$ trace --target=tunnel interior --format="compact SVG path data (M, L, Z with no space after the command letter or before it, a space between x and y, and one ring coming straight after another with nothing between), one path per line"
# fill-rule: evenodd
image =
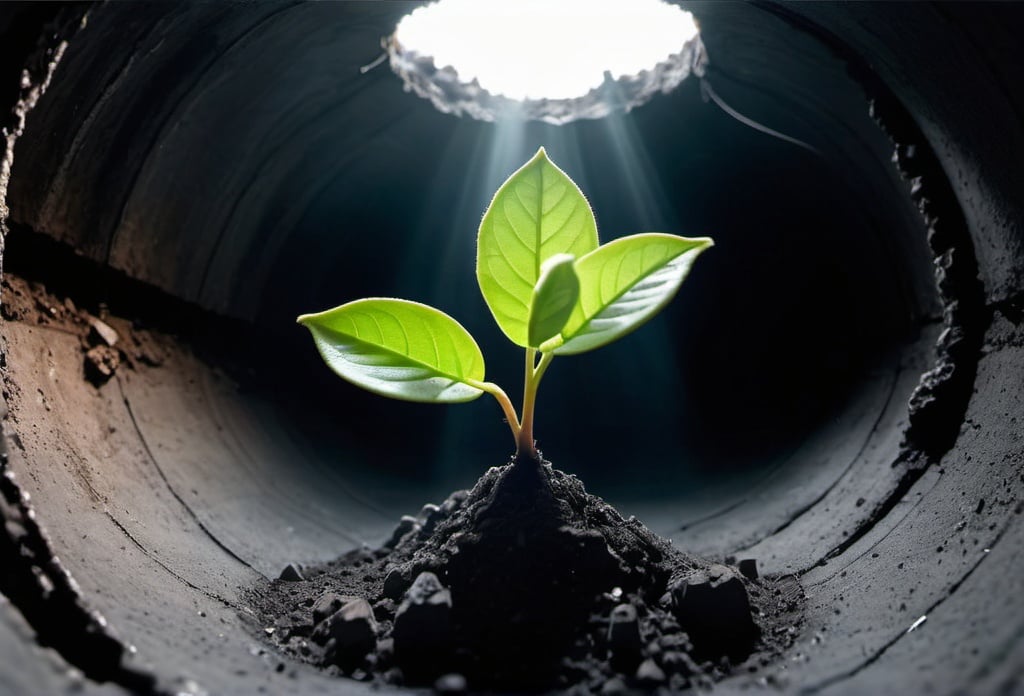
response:
M4 589L40 639L85 674L88 688L140 687L200 693L250 693L255 685L319 694L332 680L254 644L259 631L242 591L293 563L319 562L387 538L399 518L474 482L487 468L506 462L513 446L494 403L436 406L386 401L337 379L324 366L295 317L360 297L393 296L423 301L456 317L481 342L491 380L517 391L522 357L494 325L473 276L476 227L496 187L540 146L579 184L594 209L602 241L646 230L716 239L663 315L618 344L556 363L542 388L536 436L547 459L681 548L715 558L756 557L763 574L799 574L809 601L798 644L784 662L723 683L728 690L762 678L784 691L859 688L924 664L943 693L943 639L915 646L907 628L951 596L950 622L974 615L971 632L984 633L983 587L957 592L986 559L992 583L1019 583L994 544L1020 530L1021 451L1015 426L1021 272L1020 169L1022 99L1008 78L1021 51L1005 39L1019 10L900 4L889 7L692 2L708 58L706 73L627 112L564 124L478 120L441 113L382 64L368 70L397 21L418 3L271 3L245 7L107 4L18 10L5 31L23 37L38 24L39 43L6 44L28 70L18 94L25 118L8 126L4 271L4 368L9 479L3 516L39 519L43 555L74 580L73 605L103 617L122 652L92 656L53 638L46 601L32 599L31 581L7 580ZM991 632L957 683L1004 688L1022 658L1019 610L1003 630ZM120 363L111 379L95 386L82 362L90 314L118 330ZM707 97L707 85L732 109L805 145L799 146L740 122ZM871 599L895 567L915 570L890 590L899 601ZM967 84L987 110L968 109L957 95ZM945 67L928 61L941 50L957 58ZM24 629L5 613L5 639ZM971 127L983 112L989 129Z

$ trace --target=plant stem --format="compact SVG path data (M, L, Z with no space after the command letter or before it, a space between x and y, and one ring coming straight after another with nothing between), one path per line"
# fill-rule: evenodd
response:
M490 394L497 400L505 415L506 420L509 425L515 440L518 444L521 427L514 408L508 396L498 385L490 382L471 382L472 386Z
M542 353L538 364L537 359L537 350L533 348L527 348L526 355L522 419L517 439L517 454L527 454L535 460L539 460L539 454L536 448L533 431L536 397L540 381L548 366L554 357L554 353Z

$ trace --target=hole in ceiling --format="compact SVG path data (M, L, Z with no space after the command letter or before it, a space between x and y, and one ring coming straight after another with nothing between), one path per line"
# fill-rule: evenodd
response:
M691 73L702 75L707 60L693 14L660 0L566 0L556 3L534 0L483 2L476 0L442 0L415 10L400 21L388 44L391 67L406 83L406 89L430 100L441 112L489 121L512 117L561 124L584 118L601 118L616 110L629 110L644 103L658 93L669 93Z

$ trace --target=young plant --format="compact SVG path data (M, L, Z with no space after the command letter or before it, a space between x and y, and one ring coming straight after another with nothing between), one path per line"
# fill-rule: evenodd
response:
M485 381L484 357L471 335L453 318L434 308L411 301L389 298L360 299L320 313L301 315L297 321L309 329L324 361L341 377L372 392L397 399L439 403L466 402L488 392L498 400L516 441L516 455L540 459L534 440L534 419L537 391L542 378L555 357L586 352L620 338L650 319L674 296L698 255L714 244L710 238L687 238L663 233L646 233L620 238L600 247L593 212L576 184L550 160L542 148L498 189L479 226L476 274L481 292L497 324L510 340L525 349L525 376L521 418L507 395L498 385Z

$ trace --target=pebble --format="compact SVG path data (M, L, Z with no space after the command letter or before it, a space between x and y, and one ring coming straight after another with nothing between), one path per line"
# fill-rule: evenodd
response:
M759 635L759 630L751 617L751 608L746 589L739 575L730 568L719 564L713 564L706 568L693 571L687 576L673 580L669 586L674 614L698 651L720 654L739 655L747 652Z
M332 592L325 592L317 599L312 608L313 624L317 625L343 607L343 606L357 598L352 596L342 595Z
M438 505L431 503L426 503L421 509L417 516L421 522L426 522L436 513L441 509Z
M451 648L451 617L452 601L450 591L441 584L436 575L430 572L421 572L407 591L404 599L396 612L392 634L396 663L408 672L434 671L435 674L443 669L443 660Z
M119 335L110 325L95 317L89 315L88 320L90 327L90 339L95 346L101 342L112 348L118 341Z
M393 548L409 533L419 529L419 522L415 517L407 515L403 515L390 538L384 545L386 548Z
M295 563L290 563L280 572L279 579L283 581L293 582L306 580L305 579L299 567Z
M672 651L689 652L693 649L688 637L684 634L676 634L669 634L660 636L657 641L661 648L666 651Z
M646 659L638 667L636 673L636 679L643 685L649 688L660 685L665 682L666 676L664 672L653 659Z
M424 532L428 534L432 532L441 518L440 511L440 507L435 504L429 503L424 505L419 514L419 522Z
M322 623L319 631L323 631L329 638L325 652L325 659L339 665L351 665L359 661L376 647L376 638L378 627L370 605L365 599L358 598L347 603Z
M382 589L384 596L392 600L396 600L402 597L409 586L408 582L400 569L395 566L386 574Z
M115 373L120 363L120 354L116 349L105 345L98 345L88 350L85 355L86 377L96 386L101 386L109 380Z
M442 504L441 509L445 515L449 515L460 507L468 496L468 491L464 490L453 492Z
M757 580L759 576L756 559L744 559L739 561L738 568L741 574L751 580Z
M605 682L602 686L600 692L604 696L616 696L627 693L628 689L626 683L620 677L613 677Z
M699 673L700 669L697 665L687 653L678 651L667 651L660 655L660 659L661 667L669 674L679 674L685 676Z

